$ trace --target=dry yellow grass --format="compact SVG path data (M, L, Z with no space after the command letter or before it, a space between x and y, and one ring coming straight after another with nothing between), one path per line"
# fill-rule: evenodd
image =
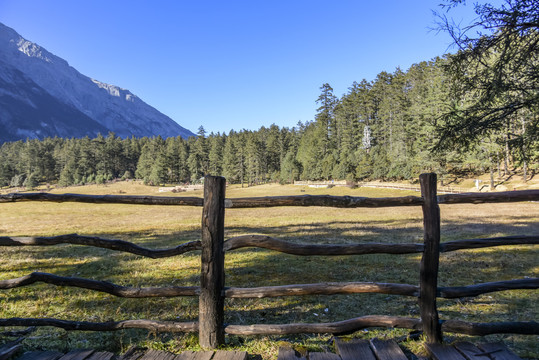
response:
M128 240L152 248L166 248L199 238L201 208L191 207L20 202L0 204L0 236L54 235L76 233ZM282 207L258 209L229 209L226 213L226 238L243 234L263 234L299 242L332 243L385 242L422 242L422 216L420 207L339 209L317 207L305 208ZM195 253L157 261L107 250L65 245L52 247L3 248L0 257L0 279L9 279L37 271L111 281L120 285L141 286L198 285L199 254ZM226 255L227 285L243 287L329 281L379 281L418 284L419 255L394 256L384 255L340 257L297 257L259 249L244 249ZM49 285L33 285L28 287L0 292L0 317L49 317L93 321L136 318L188 321L196 320L198 308L196 298L138 300L116 298L112 296L73 288L59 288ZM352 296L322 296L240 300L227 299L227 322L238 324L337 321L368 314L418 316L417 299L394 296L361 294ZM441 256L440 286L453 286L506 279L539 276L538 246L512 246L450 253ZM539 203L526 202L515 204L461 205L441 205L443 241L465 238L539 233ZM442 319L457 318L470 321L500 321L537 319L539 312L536 290L490 293L473 299L439 301ZM148 334L140 331L124 331L117 333L65 333L59 330L42 329L39 336L48 336L48 347L96 347L119 351L132 344L142 344L174 351L196 347L196 337ZM268 185L246 188L234 185L227 188L227 197L317 194L387 197L420 194L385 189L349 188L316 189L293 186ZM314 348L324 347L329 336L292 336L288 337L228 337L229 346L242 348L266 358L274 357L278 341L286 341ZM203 197L202 191L174 194L170 193L158 194L157 189L134 182L109 185L76 187L54 191L90 194L123 194ZM532 357L539 353L535 337L501 335L490 338L503 339L523 356ZM375 330L354 334L361 337L404 335L407 331L399 330L381 332ZM418 342L407 342L406 347L419 348ZM27 342L29 348L39 346L39 342Z

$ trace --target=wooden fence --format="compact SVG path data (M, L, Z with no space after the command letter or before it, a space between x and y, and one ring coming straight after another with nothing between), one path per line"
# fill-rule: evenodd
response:
M354 182L343 180L340 181L294 181L294 185L298 186L321 187L331 187L335 186L344 187L364 187L381 188L421 192L421 185L397 183L373 181L365 182ZM468 189L462 187L452 186L438 186L437 189L438 194L450 194L469 193Z
M442 331L476 335L499 333L539 334L539 325L536 321L518 322L474 323L457 320L439 320L436 303L437 298L450 298L469 297L496 291L539 288L539 278L499 281L459 287L437 287L438 269L440 253L459 250L521 244L539 244L539 234L479 239L462 240L440 243L440 219L439 204L485 203L539 201L539 190L516 191L495 193L449 194L437 196L436 174L421 174L420 179L422 196L375 198L340 196L291 196L225 199L225 178L209 176L205 179L204 198L107 195L97 196L71 194L23 193L0 195L0 202L35 201L138 204L203 206L201 240L182 244L171 249L151 250L126 241L104 239L73 234L50 237L0 237L0 246L47 246L66 243L91 246L127 252L152 258L169 257L201 249L201 287L134 288L121 286L108 282L61 276L37 272L19 278L0 281L0 289L8 289L43 282L60 286L73 286L107 293L120 297L133 298L199 296L199 322L167 322L147 320L108 321L100 323L37 318L20 318L0 319L0 326L53 326L71 330L109 331L130 328L142 328L154 331L185 332L198 332L201 346L212 348L224 343L225 334L237 335L311 333L348 333L369 327L395 327L422 330L430 343L442 342ZM266 236L248 235L224 240L224 226L225 208L251 208L277 206L322 206L344 208L404 206L422 206L424 221L424 242L416 244L339 244L324 245L296 244ZM235 288L225 287L224 257L226 252L245 247L258 247L296 255L356 255L380 253L393 254L422 253L419 285L364 282L330 283L272 286L253 288ZM332 323L306 324L280 324L224 325L224 298L254 298L308 295L353 294L358 293L378 293L418 297L421 318L369 315Z

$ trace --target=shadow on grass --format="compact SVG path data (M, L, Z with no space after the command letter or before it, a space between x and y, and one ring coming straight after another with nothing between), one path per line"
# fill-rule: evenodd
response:
M226 286L247 287L341 281L367 281L418 284L420 254L394 255L334 256L330 257L314 256L305 257L288 255L262 249L239 249L226 254ZM49 272L61 276L81 277L113 282L120 285L137 287L160 286L195 286L199 284L200 255L199 251L172 258L154 260L103 249L79 246L62 245L51 247L30 247L20 248L21 256L32 260L22 262L7 271L25 274L35 271ZM422 242L422 225L408 219L386 221L339 221L304 223L265 227L233 226L226 228L226 238L247 234L262 234L296 242L313 243ZM454 286L532 276L536 276L537 247L499 247L481 250L469 250L441 255L440 286ZM473 216L464 216L457 221L447 220L443 222L442 235L446 240L497 235L526 235L539 233L539 224L532 219L534 214L507 215L508 222L501 224L487 224L473 220ZM120 234L119 238L150 248L169 248L185 242L199 239L199 231L188 230L165 234L147 233ZM280 300L280 304L269 308L275 309L289 306ZM264 303L259 300L250 300L248 308L253 308L255 302ZM262 318L267 309L261 309L258 317ZM243 311L239 311L237 317L243 317ZM114 233L109 238L116 238Z
M97 248L72 245L8 248L0 256L1 279L17 277L35 271L114 282L119 285L136 287L199 286L200 251L165 259L154 259ZM293 256L263 249L247 248L226 253L226 287L249 287L326 282L365 281L406 283L416 285L418 281L420 254L396 255L332 256ZM0 292L0 302L11 305L0 311L0 317L24 316L25 312L37 308L42 317L53 317L84 321L100 321L142 318L171 321L196 321L198 316L198 298L125 299L87 290L40 284ZM351 295L311 296L256 299L226 299L225 322L232 324L258 324L303 322L310 323L338 321L364 315L389 315L418 317L417 298L376 294L356 294ZM288 223L284 226L227 226L226 238L249 234L262 234L294 242L328 244L381 242L386 243L420 243L423 237L421 218L363 221L343 220ZM439 286L458 286L490 281L537 276L538 246L512 246L452 252L441 255ZM440 300L441 318L486 322L537 318L538 311L532 291L506 292L485 295L472 299ZM506 214L503 223L488 224L475 218L473 213L464 213L456 220L442 218L442 241L479 237L539 234L539 225L536 214ZM201 239L199 230L162 233L153 232L98 235L104 238L127 240L151 249L170 248L185 242ZM126 330L122 332L88 336L104 349L121 348L118 343L131 341L131 335L143 340L152 337L145 331ZM66 348L85 344L76 333L70 333L65 340Z
M335 256L330 257L314 256L305 257L288 255L262 249L249 248L232 251L226 255L228 276L234 279L234 286L253 283L256 276L262 278L260 284L294 283L312 281L368 281L366 275L375 277L369 281L393 281L416 280L417 276L410 278L405 272L417 270L420 254L393 255ZM5 270L25 273L35 271L49 272L64 276L103 275L116 279L124 278L126 283L133 283L136 275L144 275L145 271L153 275L160 266L167 264L163 274L155 277L155 285L178 284L178 273L197 273L200 264L198 251L166 259L145 259L139 256L97 248L73 245L60 245L47 247L10 248L12 254L22 253L21 257L32 261L20 261L15 267ZM290 224L285 226L254 227L250 226L230 226L225 229L225 238L249 234L267 235L292 242L326 244L379 242L384 243L422 243L422 225L407 219L391 221L388 228L387 221L338 221ZM464 263L468 264L462 270L467 271L471 268L485 274L492 274L501 269L511 272L511 268L518 268L518 272L527 274L534 271L535 262L518 261L521 250L527 257L536 255L536 248L528 246L523 250L519 247L498 247L481 250L455 252L441 255L442 266L448 266L447 270L460 267ZM533 214L507 215L508 222L501 224L487 224L477 221L471 216L463 216L457 221L445 220L441 228L442 240L507 235L530 235L539 233L539 224ZM188 230L164 234L148 233L112 234L100 237L115 238L130 241L142 246L154 249L169 248L183 243L200 239L199 231ZM198 275L190 274L181 281L183 285L198 285ZM142 264L142 269L138 270L130 262ZM246 279L240 280L243 275Z

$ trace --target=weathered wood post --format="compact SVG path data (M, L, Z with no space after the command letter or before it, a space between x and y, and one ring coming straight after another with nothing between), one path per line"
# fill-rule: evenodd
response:
M427 339L428 343L442 343L442 338L441 327L439 320L436 303L439 262L440 228L440 212L437 197L437 177L435 173L420 174L420 181L422 197L424 202L422 206L424 221L424 250L420 266L420 295L419 302L422 326Z
M223 290L225 282L224 263L224 252L223 247L224 237L225 191L226 180L222 177L206 176L204 182L204 201L202 219L202 233L201 240L202 244L201 265L201 291L199 299L199 343L202 348L215 348L225 343L224 324L224 301Z

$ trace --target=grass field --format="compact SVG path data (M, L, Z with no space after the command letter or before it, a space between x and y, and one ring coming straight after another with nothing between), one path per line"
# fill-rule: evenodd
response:
M70 233L128 240L149 248L167 248L200 238L201 208L189 207L20 202L0 204L0 236L56 235ZM422 242L422 216L420 207L368 209L297 208L283 207L260 209L230 209L226 211L225 238L245 234L261 234L304 243ZM62 245L50 247L3 247L0 255L0 280L14 278L36 271L108 281L127 286L195 286L199 284L200 252L159 260L90 247ZM420 255L377 255L338 257L298 257L260 249L243 249L226 254L226 286L247 287L333 281L370 281L418 284ZM0 318L21 317L52 317L62 319L96 321L138 319L196 321L198 309L198 298L152 299L125 299L80 289L38 284L22 288L0 291ZM225 323L234 324L313 322L332 322L365 315L393 315L418 317L417 299L398 296L360 294L258 299L227 299ZM454 252L442 255L439 286L454 286L500 280L539 276L539 246L508 246L495 248ZM536 202L514 204L462 205L441 205L442 242L462 238L539 234L539 206ZM93 347L121 353L134 344L176 352L197 348L197 335L157 334L136 330L124 330L110 333L68 332L59 329L41 328L24 341L26 348L65 349ZM439 300L440 318L482 322L499 321L527 321L539 318L538 290L519 290L487 294L471 299ZM330 347L331 335L299 335L295 336L277 336L227 337L228 346L261 355L265 359L276 358L277 349L284 341L300 348L324 350ZM227 187L227 197L316 194L386 197L419 194L385 189L359 188L312 189L294 186L264 185L249 188ZM121 183L68 188L54 191L58 193L159 195L156 187L147 187L135 182ZM495 335L487 339L502 339L523 357L539 358L538 336ZM409 333L405 330L371 329L354 333L355 337L402 337ZM401 342L402 346L415 352L422 350L421 340ZM177 194L160 194L170 196L203 196L201 191ZM478 338L445 334L448 341L462 337L475 342Z

